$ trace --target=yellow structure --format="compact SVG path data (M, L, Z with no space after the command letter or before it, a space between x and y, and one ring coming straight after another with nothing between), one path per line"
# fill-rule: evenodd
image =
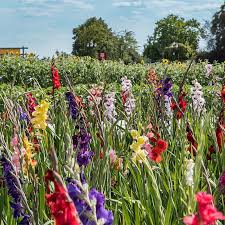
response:
M20 55L20 48L0 48L0 55L10 54L13 55Z

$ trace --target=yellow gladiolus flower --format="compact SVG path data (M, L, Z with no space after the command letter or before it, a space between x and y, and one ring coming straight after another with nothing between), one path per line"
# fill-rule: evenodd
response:
M139 138L138 137L139 135L137 130L131 130L131 132L130 132L133 139Z
M142 163L145 161L146 161L147 157L146 159L147 154L145 150L140 150L142 149L138 150L138 151L133 153L132 161L135 163L137 162Z
M146 142L147 138L144 136L139 136L137 139L137 143L140 145L142 145Z
M39 129L45 130L47 126L47 125L46 121L48 117L47 115L48 109L50 104L44 100L42 100L40 105L39 105L35 107L35 111L32 114L34 118L31 120L31 124L32 123L34 128Z
M139 143L135 142L134 141L130 147L134 152L136 152L140 150L141 149L141 145Z
M35 154L32 153L33 147L33 146L28 140L27 136L25 134L23 138L23 143L25 151L24 158L25 162L23 167L26 174L28 172L29 166L35 167L37 163L35 159L34 161L33 158Z

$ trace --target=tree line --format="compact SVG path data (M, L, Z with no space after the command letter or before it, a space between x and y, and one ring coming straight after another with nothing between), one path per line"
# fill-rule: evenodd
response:
M166 58L172 60L186 60L193 56L201 59L205 59L221 61L225 61L225 2L214 15L211 22L206 22L203 27L196 19L185 20L184 18L171 14L164 18L156 22L154 31L152 36L149 36L145 45L144 46L143 54L140 54L138 50L139 48L137 40L135 38L134 32L126 30L117 33L112 31L111 29L102 18L93 17L89 19L84 23L73 29L73 46L72 54L78 56L87 56L96 57L100 52L104 52L107 54L107 58L113 60L122 60L125 64L139 62L143 59L148 62L154 62ZM201 39L205 39L208 44L207 48L203 51L199 51L199 43Z

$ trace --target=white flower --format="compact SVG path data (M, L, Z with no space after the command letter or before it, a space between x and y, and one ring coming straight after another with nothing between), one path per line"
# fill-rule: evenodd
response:
M197 81L196 79L193 83L194 86L191 88L191 92L193 105L193 109L197 114L199 117L202 112L204 113L206 111L205 106L205 100L203 96L202 87Z
M135 101L134 97L132 93L132 84L131 80L127 79L127 77L124 77L120 80L122 80L122 95L124 99L123 103L124 105L125 111L128 117L130 117L132 114L135 108Z
M213 67L212 64L206 64L205 68L206 72L206 76L208 77L212 72Z
M104 104L105 108L104 115L107 120L111 123L114 123L116 120L117 113L115 109L115 100L116 102L115 96L115 92L110 92L110 93L105 95L105 100Z
M192 159L189 159L187 162L185 173L185 177L186 185L192 187L194 183L193 178L194 172L194 168L195 164Z

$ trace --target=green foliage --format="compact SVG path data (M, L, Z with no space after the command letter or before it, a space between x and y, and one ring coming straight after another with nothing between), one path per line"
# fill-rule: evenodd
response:
M210 45L210 49L212 49L212 54L214 55L215 59L224 60L225 58L225 51L224 53L225 45L225 2L221 7L219 11L215 13L211 22L211 37L208 44Z
M129 63L136 62L140 61L140 56L138 52L137 42L134 36L134 33L130 31L123 31L120 35L115 34L108 26L102 18L96 19L98 18L94 17L89 19L84 23L76 28L73 29L73 41L74 39L72 55L81 56L90 56L96 58L99 52L105 52L108 59L117 60L122 59L126 64Z
M153 36L149 37L147 43L144 48L144 56L152 60L157 60L164 57L168 58L172 60L179 59L179 60L186 59L190 58L190 51L191 54L195 53L198 47L199 39L203 34L203 30L200 25L201 24L194 19L189 20L185 20L184 18L174 15L170 15L160 20L156 24L156 28L155 28ZM172 43L177 43L179 46L174 47Z
M136 84L145 83L149 68L155 68L159 77L162 77L167 67L167 75L172 78L173 82L179 85L182 79L183 75L187 68L188 63L171 62L170 64L166 65L162 63L144 64L133 64L125 65L119 62L107 60L103 62L97 60L89 57L80 57L70 56L64 57L63 55L59 55L55 60L56 66L59 69L59 73L61 78L62 84L66 84L66 77L68 77L73 84L90 84L102 82L111 83L120 83L123 76L126 76ZM0 57L0 83L8 83L12 85L21 85L30 87L35 84L39 84L43 87L52 87L51 74L51 60L49 59L40 60L33 56L28 56L24 58L9 56ZM193 64L188 74L187 83L190 84L196 77L203 85L208 84L213 80L214 84L219 79L223 78L223 70L224 72L223 64L218 63L214 63L213 68L213 73L207 78L205 74L205 68L207 61Z

